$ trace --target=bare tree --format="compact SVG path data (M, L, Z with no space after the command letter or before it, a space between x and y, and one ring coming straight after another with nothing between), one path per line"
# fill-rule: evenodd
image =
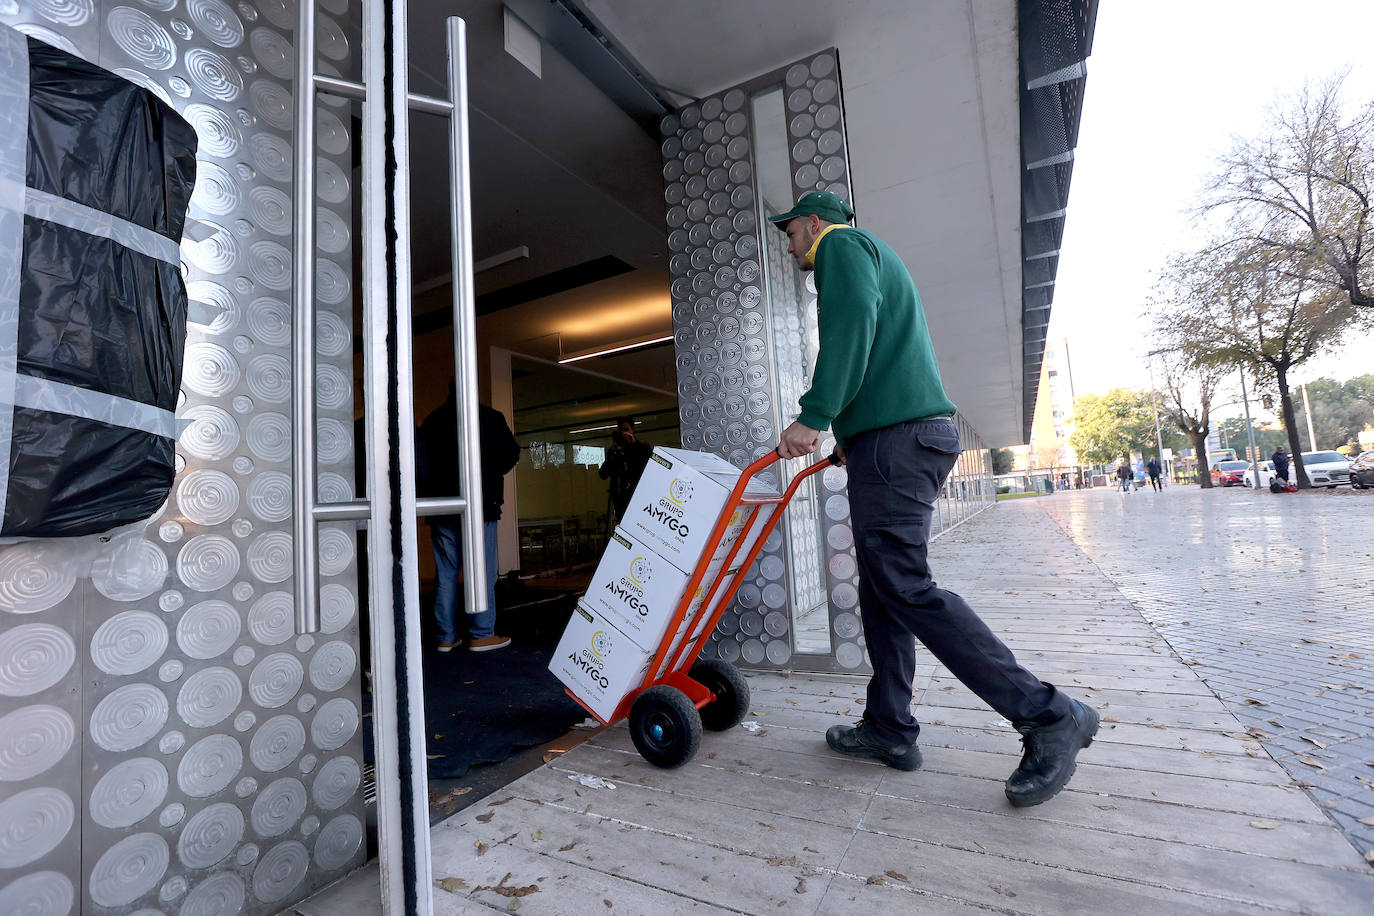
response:
M1191 441L1194 450L1198 483L1203 488L1213 487L1209 469L1206 465L1206 440L1210 430L1210 411L1223 371L1218 367L1207 363L1197 364L1184 341L1178 338L1166 327L1162 340L1163 346L1150 355L1159 357L1163 376L1163 389L1155 393L1161 413Z
M1273 248L1253 241L1212 247L1199 254L1173 262L1169 276L1177 297L1166 321L1194 367L1251 369L1260 384L1272 384L1280 394L1283 423L1287 432L1299 488L1310 486L1303 468L1294 407L1288 380L1291 370L1336 345L1350 325L1354 310L1345 294L1330 285L1313 281L1302 268L1303 253Z
M1306 86L1295 97L1274 103L1265 131L1257 138L1236 140L1208 186L1203 211L1221 211L1238 218L1232 236L1286 254L1283 266L1314 284L1326 284L1339 289L1351 305L1374 313L1374 173L1374 103L1348 114L1341 98L1345 72L1315 86Z

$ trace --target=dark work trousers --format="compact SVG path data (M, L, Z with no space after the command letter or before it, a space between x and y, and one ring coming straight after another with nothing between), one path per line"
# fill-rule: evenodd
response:
M860 582L860 603L867 648L874 673L868 688L865 717L883 739L914 744L920 728L911 711L916 638L972 692L1016 726L1048 724L1069 713L1069 698L1027 671L958 594L936 587L926 558L935 501L961 450L957 427L948 418L905 422L859 435L847 449L848 489Z

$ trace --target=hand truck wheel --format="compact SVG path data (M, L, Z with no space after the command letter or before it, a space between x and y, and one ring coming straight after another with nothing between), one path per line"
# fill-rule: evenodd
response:
M660 768L671 769L683 765L693 757L700 743L702 732L702 719L693 702L681 691L670 686L659 684L646 689L632 704L629 719L629 727L634 745L646 761Z
M747 681L740 671L728 662L720 659L704 659L697 662L690 671L690 677L715 694L717 698L700 709L700 715L703 727L708 730L723 731L734 727L744 720L748 713L750 704L750 693Z

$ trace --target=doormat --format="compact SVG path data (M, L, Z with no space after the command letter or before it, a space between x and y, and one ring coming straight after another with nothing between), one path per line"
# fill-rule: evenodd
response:
M473 765L503 762L517 749L539 745L564 735L588 714L567 696L562 685L547 668L555 646L543 642L532 644L516 641L504 649L472 654L461 646L444 655L428 649L424 655L428 771L431 778L461 778ZM374 760L371 729L366 729L366 758ZM371 711L371 694L363 695L367 711Z

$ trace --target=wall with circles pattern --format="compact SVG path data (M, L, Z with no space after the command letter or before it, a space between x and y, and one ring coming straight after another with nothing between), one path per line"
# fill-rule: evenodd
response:
M193 124L199 139L198 176L181 255L191 303L179 417L178 474L170 497L140 538L81 557L71 545L37 540L0 548L0 913L266 914L278 912L363 862L362 738L355 532L348 526L324 526L320 532L322 634L299 637L294 630L292 588L291 365L291 237L295 0L0 0L0 22L110 69L155 94ZM318 118L318 400L322 500L352 497L352 216L350 103L321 96ZM358 42L348 37L349 0L323 0L318 21L322 73L355 77Z
M809 385L808 350L814 355L816 294L808 276L803 280L787 252L785 237L766 223L757 168L757 133L751 101L756 94L781 88L792 200L809 190L825 189L849 198L849 176L836 52L831 49L683 108L661 122L680 417L684 447L715 452L742 468L774 447L780 430L797 414L797 399ZM798 492L785 522L774 531L704 651L752 667L803 667L813 670L866 671L867 660L857 614L857 585L844 470L835 467ZM814 610L828 636L829 653L802 654L793 650L798 610ZM805 464L796 462L769 476L783 485ZM821 444L828 455L833 438Z

